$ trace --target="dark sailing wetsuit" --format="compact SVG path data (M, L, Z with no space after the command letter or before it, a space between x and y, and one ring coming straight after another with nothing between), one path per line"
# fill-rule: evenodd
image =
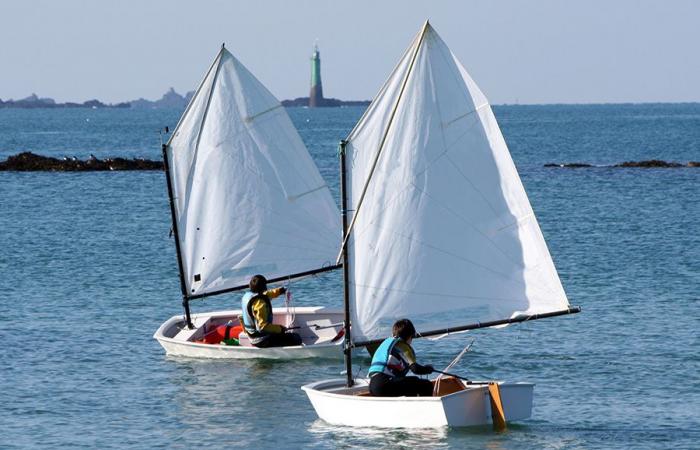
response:
M374 396L390 397L405 396L432 396L433 388L431 381L413 376L406 376L409 370L419 375L432 373L432 368L428 366L422 366L416 363L414 351L410 345L400 338L388 338L382 342L374 354L369 372L370 380L370 393Z

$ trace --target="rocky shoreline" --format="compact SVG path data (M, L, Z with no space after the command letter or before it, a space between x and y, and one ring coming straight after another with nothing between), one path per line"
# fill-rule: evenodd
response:
M596 165L585 163L550 163L544 164L544 167L551 168L673 168L696 167L700 167L700 161L690 161L685 164L674 162L669 162L661 160L644 160L642 161L631 161L610 165Z
M116 171L139 170L163 170L163 162L158 160L148 160L140 158L127 159L121 157L102 159L92 156L86 160L81 160L74 157L54 158L35 154L31 152L23 152L9 157L4 161L0 161L0 171ZM543 167L552 168L675 168L700 167L700 161L690 161L684 164L659 160L645 160L641 161L631 161L610 165L596 165L585 163L546 163Z
M66 157L61 159L43 156L28 152L24 152L9 157L4 161L0 161L0 171L114 171L137 170L163 170L163 162L143 159L139 158L129 159L119 157L115 158L99 159L93 156L86 160L82 160Z

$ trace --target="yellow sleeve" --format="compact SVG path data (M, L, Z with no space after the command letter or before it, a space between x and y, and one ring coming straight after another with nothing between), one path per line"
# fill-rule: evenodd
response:
M263 294L265 295L271 299L277 298L278 296L282 295L282 293L283 287L268 290Z
M268 313L265 302L260 300L256 300L252 306L253 316L258 330L274 334L278 334L284 332L281 326L276 324L268 323L267 320Z
M416 357L414 352L411 346L402 340L399 340L394 347L399 353L402 358L409 366L416 363Z

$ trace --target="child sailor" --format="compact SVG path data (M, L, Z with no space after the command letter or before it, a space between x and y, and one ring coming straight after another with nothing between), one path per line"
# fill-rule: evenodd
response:
M416 332L415 327L409 319L401 319L394 323L392 330L393 337L385 339L375 351L369 371L370 383L370 393L374 396L388 397L409 396L432 396L433 386L431 381L414 376L406 376L409 370L418 375L426 375L432 373L434 369L429 365L424 366L417 363L414 351L410 344Z
M253 345L260 348L286 346L301 346L302 340L298 333L288 332L286 327L273 323L273 314L271 300L287 292L285 287L268 290L266 277L260 275L256 275L251 278L249 285L250 290L242 297L243 324L244 329Z

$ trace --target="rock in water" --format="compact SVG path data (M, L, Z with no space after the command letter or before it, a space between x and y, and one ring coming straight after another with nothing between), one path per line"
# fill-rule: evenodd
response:
M160 161L154 161L142 159L108 158L103 161L91 155L90 159L83 161L76 158L66 158L60 159L38 155L31 152L24 152L9 157L4 161L0 161L0 171L99 171L122 170L163 170L163 163Z
M683 165L675 162L668 162L660 160L647 160L643 161L630 161L624 162L620 164L615 165L614 167L625 167L648 168L670 168L683 167Z

